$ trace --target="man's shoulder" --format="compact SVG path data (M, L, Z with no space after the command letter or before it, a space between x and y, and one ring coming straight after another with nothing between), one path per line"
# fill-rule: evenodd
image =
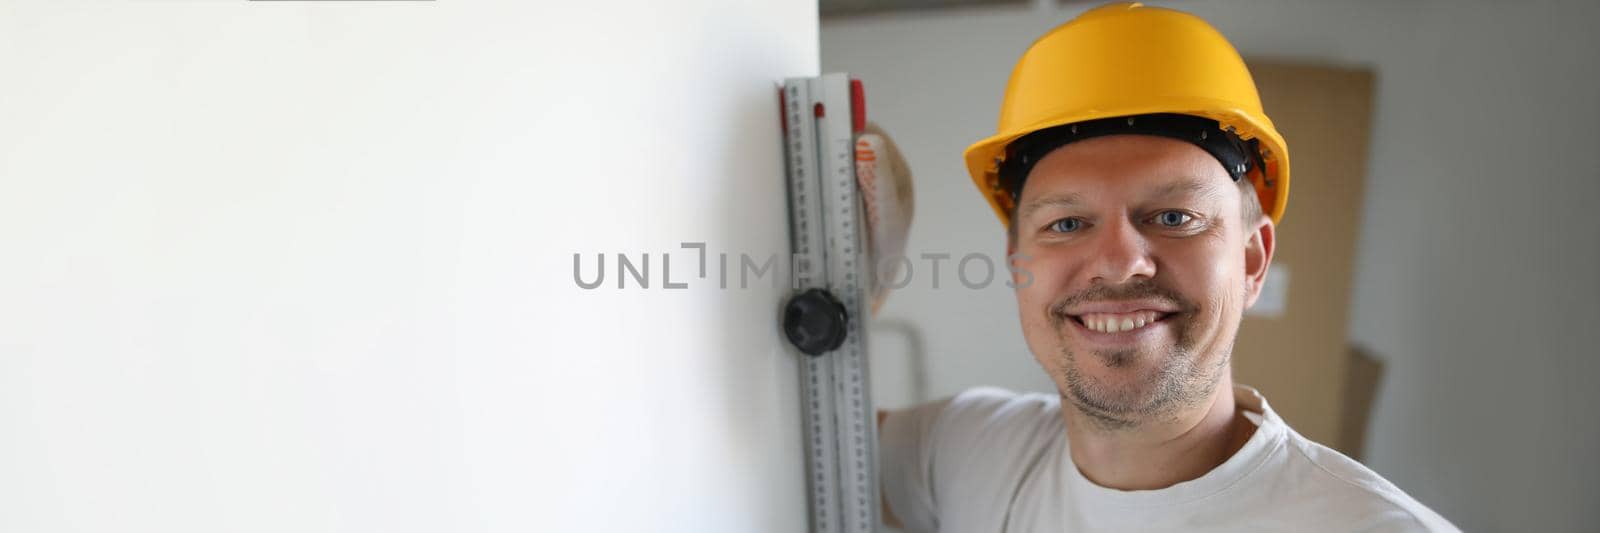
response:
M986 386L966 389L942 400L912 408L914 418L924 420L927 425L923 434L931 440L927 443L946 461L962 457L956 464L986 463L1024 460L1058 441L1064 435L1058 396L1044 393L1015 392L1002 388Z
M996 387L977 387L938 400L902 409L891 409L886 417L880 442L883 452L884 490L894 512L912 530L937 530L942 520L946 527L971 519L986 523L982 530L999 528L987 521L1002 517L1008 500L1039 459L1064 441L1057 397L1048 394L1018 393Z
M1049 414L1055 415L1059 413L1059 395L1039 392L1018 392L996 386L978 386L963 390L949 398L946 410L954 410L967 414L984 416L991 419L1007 421Z
M1458 531L1456 527L1373 470L1335 450L1310 440L1290 430L1286 448L1285 461L1280 473L1295 483L1279 495L1300 500L1304 505L1288 504L1286 508L1298 508L1306 519L1328 512L1330 518L1363 531ZM1348 523L1352 519L1360 520L1359 524ZM1295 493L1305 498L1292 498Z
M948 430L989 435L1017 433L1059 432L1062 424L1058 395L1033 392L1016 392L999 387L983 386L967 389L951 397L943 404L938 422Z

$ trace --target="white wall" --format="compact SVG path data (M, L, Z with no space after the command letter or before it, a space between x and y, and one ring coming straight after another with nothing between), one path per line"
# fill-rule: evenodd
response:
M661 290L660 253L674 251L674 282L693 274L694 255L677 243L703 240L712 249L766 254L787 251L775 83L782 77L817 73L816 3L722 0L587 2L319 2L14 0L0 7L0 531L298 531L801 531L805 523L796 367L775 333L779 290L719 291L703 282L678 291ZM578 289L572 274L572 254L651 254L651 289Z
M1387 362L1367 448L1370 466L1469 531L1571 531L1600 523L1600 461L1599 388L1600 346L1600 219L1592 212L1600 196L1600 62L1595 62L1600 5L1589 2L1238 2L1211 0L1155 3L1188 10L1210 20L1247 55L1365 65L1377 71L1376 116L1349 337ZM1060 10L1020 8L965 9L826 20L822 32L823 69L849 72L866 82L871 116L895 136L917 174L918 218L913 227L909 252L1003 253L1003 230L972 187L959 158L966 144L992 133L1001 93L1013 62L1034 38L1086 8L1078 5ZM922 278L892 297L882 316L920 324L929 352L930 396L943 396L980 382L1022 389L1053 390L1022 344L1010 289L967 290L946 274L938 291Z

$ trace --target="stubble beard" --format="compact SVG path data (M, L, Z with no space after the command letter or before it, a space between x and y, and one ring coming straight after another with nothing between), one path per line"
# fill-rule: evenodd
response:
M1203 364L1199 358L1195 318L1199 312L1191 306L1184 306L1187 310L1170 318L1178 330L1178 338L1170 348L1157 348L1152 354L1137 350L1081 351L1073 349L1065 334L1068 325L1057 323L1056 332L1060 351L1057 355L1059 383L1062 396L1102 431L1132 430L1144 424L1174 418L1179 412L1206 402L1227 370L1232 350L1218 354L1213 362ZM1099 363L1110 369L1134 369L1150 363L1155 366L1132 383L1112 384L1080 371L1079 356L1089 356L1088 364Z
M1124 430L1138 428L1141 424L1174 418L1177 413L1205 402L1221 378L1229 356L1223 353L1215 365L1199 366L1193 352L1179 346L1161 356L1156 368L1142 376L1136 383L1108 384L1079 370L1077 353L1069 347L1063 347L1061 356L1064 361L1065 396L1079 410L1103 430ZM1095 352L1092 356L1106 362L1107 367L1117 368L1119 359L1123 366L1143 356L1127 350L1112 352Z

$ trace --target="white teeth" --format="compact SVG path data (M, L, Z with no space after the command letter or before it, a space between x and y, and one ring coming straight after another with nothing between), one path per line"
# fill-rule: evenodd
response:
M1126 315L1104 314L1087 314L1080 317L1087 329L1104 333L1115 333L1134 330L1156 322L1159 313L1150 311L1145 311Z

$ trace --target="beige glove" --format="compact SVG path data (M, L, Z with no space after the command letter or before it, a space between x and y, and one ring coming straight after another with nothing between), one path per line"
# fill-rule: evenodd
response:
M871 311L875 316L886 299L889 290L888 283L904 284L900 277L914 205L911 171L894 143L878 125L868 122L864 131L856 136L855 152L858 183L865 206L867 225L868 255L873 275L868 281L871 296Z

